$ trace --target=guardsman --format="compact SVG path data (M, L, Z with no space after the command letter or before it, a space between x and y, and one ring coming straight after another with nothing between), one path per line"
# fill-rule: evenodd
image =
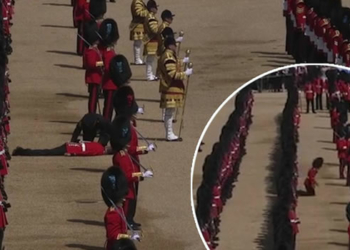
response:
M173 121L175 109L183 106L184 94L185 87L183 81L187 79L193 72L193 70L188 68L183 71L180 60L178 60L176 53L176 42L174 38L169 37L165 40L164 44L166 49L163 53L159 59L160 86L161 98L160 104L160 108L165 109L165 114L164 121L166 132L166 137L167 141L180 141L181 139L173 133Z
M296 240L296 236L299 232L299 227L300 221L296 214L296 205L293 203L291 203L288 215L291 224L293 235L293 239L292 241L293 245L291 249L295 249Z
M319 157L313 160L312 167L308 172L307 178L305 179L304 183L305 189L306 187L306 192L308 196L315 196L315 188L318 184L316 180L316 176L320 168L322 167L323 163L323 158Z
M120 115L112 122L111 145L114 151L116 152L113 157L113 165L120 166L127 178L128 184L128 193L125 198L123 206L124 213L126 214L126 219L132 228L135 230L139 229L139 225L133 221L134 210L133 204L135 204L136 194L136 185L134 185L145 178L149 178L153 177L153 173L150 169L143 172L136 168L132 158L128 152L128 146L131 140L131 120L127 117Z
M116 165L109 168L104 172L101 178L101 193L104 201L107 206L108 207L104 217L104 220L106 232L106 249L111 250L116 241L125 238L135 240L140 240L140 235L136 232L132 231L132 234L128 234L129 229L127 223L125 214L123 208L123 201L126 196L128 192L128 187L127 178L122 170L120 166Z
M294 43L295 43L294 47L296 51L294 52L294 56L297 63L302 63L306 62L307 58L306 53L306 40L304 35L306 22L306 10L307 10L305 5L304 0L296 0L294 9L294 13L296 25L294 33Z
M162 22L159 26L157 36L158 44L157 55L160 56L161 56L164 51L165 48L163 47L164 43L164 37L162 34L162 33L165 28L170 26L173 21L174 16L171 11L167 10L164 10L161 15Z
M117 91L117 86L113 82L109 70L110 66L110 62L116 54L114 47L117 42L119 38L119 33L117 24L115 20L111 19L105 19L102 23L100 27L99 33L101 37L100 36L99 48L102 53L103 57L103 61L104 69L102 81L102 87L104 98L103 116L107 119L111 121L113 114L113 99L116 89Z
M316 97L316 110L323 110L323 102L322 98L323 92L323 88L321 78L317 76L318 77L315 77L313 84L315 85L313 86L315 91Z
M309 75L309 81L305 84L305 88L304 89L307 105L307 109L306 113L309 113L310 104L311 104L312 112L315 113L316 113L314 107L314 94L315 96L314 86L313 86L311 77Z
M154 63L156 58L158 45L157 33L158 31L158 21L156 17L156 12L157 14L158 7L155 1L153 0L149 0L147 4L148 14L145 20L144 26L145 30L145 35L143 39L144 44L144 48L143 55L146 56L146 72L147 80L150 81L154 81L159 79L155 76L155 74L153 68Z
M83 19L84 12L83 11L84 6L87 1L88 0L75 0L73 4L73 24L75 28L78 28L80 24L80 23Z
M102 53L99 49L99 40L97 23L92 21L89 25L85 26L85 39L89 44L87 49L85 49L83 59L83 63L85 70L85 83L88 87L89 98L88 103L88 113L96 113L97 105L99 101L98 99L101 87L103 74L104 70L103 67L104 65Z
M130 40L134 42L133 46L134 58L134 64L137 65L143 65L144 63L142 59L141 58L141 50L142 42L144 35L144 27L145 19L148 15L148 11L145 3L141 0L133 0L131 4L131 8L132 20L129 27L130 31Z
M79 7L76 7L79 9L80 15L78 23L77 38L77 54L79 55L83 55L84 50L85 46L84 42L82 38L84 37L84 25L91 20L90 12L89 11L89 7L90 3L89 0L86 0L79 3Z

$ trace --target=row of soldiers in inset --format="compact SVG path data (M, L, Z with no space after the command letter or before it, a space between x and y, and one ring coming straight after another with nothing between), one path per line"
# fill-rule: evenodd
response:
M173 19L173 14L168 10L163 11L162 16L163 22L159 27L155 17L158 7L155 1L151 0L145 6L142 1L133 1L132 6L133 14L134 18L131 26L131 36L134 40L135 64L142 64L139 45L144 36L144 32L141 27L146 27L149 31L146 40L148 40L145 46L149 64L147 64L147 72L151 80L156 79L152 65L157 53L159 55L158 64L158 75L160 79L160 84L159 91L161 95L160 106L163 111L163 118L166 130L166 139L169 141L177 141L182 139L173 133L173 122L176 108L182 108L185 92L185 87L183 81L192 74L193 70L188 67L189 58L185 56L184 60L177 59L177 43L183 38L175 40L173 31L169 26ZM110 80L110 60L116 53L114 48L119 38L119 35L117 23L112 19L102 19L106 11L106 0L91 0L89 4L89 10L83 9L95 18L87 22L81 21L80 27L82 27L84 36L78 35L79 40L84 40L85 47L82 45L83 61L83 65L86 69L85 82L88 85L89 95L88 112L92 113L96 113L100 88L103 90L104 99L103 116L111 121L113 114L112 102L117 86ZM144 15L148 13L142 22L134 15ZM79 9L78 4L75 9ZM139 20L139 24L135 21Z
M341 0L284 0L284 14L286 18L286 49L287 53L293 56L297 63L309 62L312 63L334 63L347 66L350 66L350 30L349 26L350 22L350 9L341 6Z
M7 55L12 54L10 28L12 25L11 21L14 13L14 1L8 0L2 0L0 6L0 249L3 249L3 242L5 229L8 223L6 216L7 209L11 206L8 202L8 196L5 190L5 178L9 173L8 169L11 158L7 144L8 142L8 137L10 133L10 110L9 93L10 95L9 84L11 81L9 77L8 59Z

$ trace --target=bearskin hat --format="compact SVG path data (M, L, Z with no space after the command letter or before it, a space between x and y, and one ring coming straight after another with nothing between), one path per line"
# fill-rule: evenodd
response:
M170 46L171 45L176 45L176 39L175 41L174 37L167 37L164 42L164 45L166 48Z
M92 45L99 40L98 30L98 26L96 22L95 21L91 21L84 24L84 39L90 44L88 44L89 46Z
M96 19L104 15L107 11L106 0L90 0L89 9L90 14Z
M123 239L116 240L113 244L111 250L137 250L136 246L135 245L131 239L125 238L121 238Z
M127 180L123 171L117 166L112 166L107 169L103 174L101 178L101 191L103 199L106 205L109 207L113 206L123 201L124 197L127 195L128 191L128 185Z
M118 26L115 20L108 18L103 21L100 26L99 32L101 43L105 46L110 46L116 43L119 38L119 35Z
M111 134L110 143L111 145L113 150L118 151L119 151L126 147L129 143L131 139L131 130L130 117L127 117L122 115L118 115L113 121L111 125Z
M123 86L117 90L115 95L113 99L113 103L114 107L115 110L118 115L122 115L128 117L130 117L136 114L139 108L135 100L134 92L132 88L130 86L126 85L127 86Z
M322 167L324 160L322 157L318 157L314 159L312 165L313 168L318 168Z
M349 202L346 207L346 216L349 222L350 222L350 202Z
M109 69L111 78L114 83L117 87L121 87L124 84L128 82L128 81L132 76L131 67L130 69L129 63L126 57L120 54L112 58L110 62Z
M171 11L166 9L167 10L164 10L161 14L161 18L162 20L169 19L174 19L172 18L176 15L172 14L172 13Z
M167 27L163 29L162 33L161 33L163 38L166 39L168 37L173 37L174 39L174 33L172 29L173 28Z
M157 5L156 1L152 0L149 0L147 3L147 9L149 10L153 8L158 9L158 5Z

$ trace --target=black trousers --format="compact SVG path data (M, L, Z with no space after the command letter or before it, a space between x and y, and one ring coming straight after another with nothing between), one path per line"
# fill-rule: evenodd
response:
M323 110L322 101L322 94L317 94L316 97L316 110Z
M96 113L97 105L99 96L99 92L100 88L99 84L91 83L92 84L88 84L89 99L88 104L88 113Z
M311 100L308 99L306 100L307 104L307 111L305 112L309 113L310 104L311 104L312 112L315 113L317 113L315 111L314 104L314 100L313 99Z
M113 99L115 92L115 90L103 90L104 98L103 116L105 118L110 121L112 120L113 112Z
M84 23L81 21L80 20L77 24L77 29L78 27L77 34L77 44L76 51L78 55L83 55L84 41L80 38L83 37L83 27Z

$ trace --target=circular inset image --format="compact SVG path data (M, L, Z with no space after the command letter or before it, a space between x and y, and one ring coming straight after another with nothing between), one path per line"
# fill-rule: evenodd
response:
M213 115L204 130L198 143L192 166L192 207L197 228L207 249L233 249L237 250L256 249L336 249L348 246L350 213L348 196L350 181L350 126L348 122L348 113L350 109L350 72L348 68L325 64L300 64L277 69L266 73L245 84L230 96Z

